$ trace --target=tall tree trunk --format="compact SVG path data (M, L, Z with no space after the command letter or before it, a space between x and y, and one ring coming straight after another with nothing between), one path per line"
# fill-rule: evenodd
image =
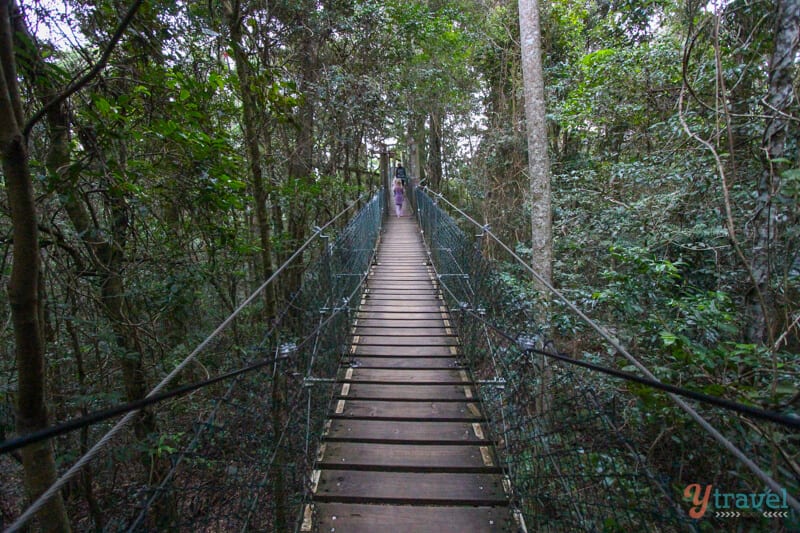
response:
M87 464L81 471L81 477L79 482L95 527L95 531L103 531L104 516L93 491L93 479L91 466ZM72 320L67 320L65 325L69 336L76 363L79 392L82 397L86 397L89 391L86 385L86 374L83 362L83 353L78 332ZM89 451L89 427L83 427L80 433L80 451L82 455ZM73 316L78 316L78 308L73 299L78 297L73 294L70 299L73 300L71 304L71 311ZM81 416L86 416L89 412L87 404L84 400L80 406Z
M288 167L288 174L298 198L307 199L310 186L312 181L315 115L314 111L315 99L314 94L318 68L318 48L317 37L311 29L305 28L299 43L300 79L298 87L302 96L296 117L296 128L294 145L289 158ZM307 236L309 207L309 202L295 200L288 215L290 244L288 248L289 253L301 245ZM291 293L299 288L302 274L301 268L289 268L289 279L287 288ZM307 12L314 12L313 2L307 2Z
M539 13L537 0L520 0L519 7L522 64L527 131L527 137L530 180L530 195L532 226L532 267L546 280L550 283L552 275L552 223L550 181L544 85L540 31ZM546 292L544 288L540 286L541 292Z
M379 166L382 183L385 192L386 212L388 214L392 213L393 206L392 185L389 168L389 155L385 144L380 143Z
M427 165L426 135L425 126L425 117L422 115L415 115L412 121L411 128L412 136L417 142L417 161L418 163L417 172L418 183L420 183L428 177L425 166ZM424 184L430 186L430 181Z
M242 101L242 109L248 164L255 204L255 211L261 250L260 258L262 283L272 274L271 243L269 215L267 211L267 195L261 161L262 155L259 146L260 137L256 114L258 109L258 103L251 84L251 68L242 43L242 15L240 1L225 2L225 13L230 34L239 83L239 90ZM274 300L271 296L272 291L265 291L264 295L266 316L274 316Z
M430 140L429 147L429 163L431 187L437 191L441 191L443 174L442 165L442 114L438 109L430 114L430 127L429 136Z
M549 284L552 277L552 219L550 187L550 175L545 107L544 78L543 74L539 14L537 0L519 0L520 36L528 148L528 165L530 176L530 191L532 238L532 268ZM550 400L547 393L551 372L546 356L541 356L539 363L542 369L535 404L537 411L543 414L549 413ZM540 280L534 280L544 300L549 300L549 292ZM546 317L545 324L550 323L546 306L542 311L542 315Z
M769 65L768 92L765 99L765 113L767 117L762 143L764 156L763 171L757 186L756 214L754 218L755 238L752 267L756 285L748 296L748 309L750 317L749 341L760 344L771 341L774 335L775 299L771 285L771 264L778 240L779 225L778 221L784 213L779 212L780 206L775 200L779 198L781 186L781 172L789 166L784 162L788 157L786 142L789 123L786 112L794 102L793 82L795 74L794 64L800 40L800 0L778 0L777 9L774 48Z
M315 111L315 87L318 71L318 34L307 24L314 24L307 20L299 34L297 45L297 59L299 63L299 77L298 90L302 96L295 119L294 143L290 151L288 165L288 176L296 195L287 215L289 239L285 248L287 256L300 246L306 238L310 205L309 191L313 182L313 162ZM279 446L275 456L275 470L272 474L273 492L275 499L275 519L273 531L288 531L288 497L286 489L286 467L288 456L284 446ZM286 372L290 366L276 361L272 368L274 377L271 392L272 403L271 422L277 436L284 429L288 417ZM288 296L300 287L303 269L298 265L293 265L287 271L287 280L284 286L284 294ZM305 0L299 10L304 16L316 12L316 2Z
M409 136L408 145L408 166L409 182L412 184L418 184L420 174L419 169L420 165L418 143L414 132L411 132Z
M25 137L22 132L24 118L19 90L14 50L11 15L13 4L8 0L0 2L0 150L9 206L11 212L13 245L13 260L8 292L13 322L18 381L16 431L22 435L47 427L48 417L45 399L45 371L43 327L40 314L41 305L39 289L40 275L40 252L37 227L37 216ZM56 479L54 456L50 441L27 446L21 451L28 499L34 499L46 490ZM41 528L46 531L69 531L70 527L60 492L42 507L38 515Z
M127 296L124 273L126 265L125 246L130 230L130 222L123 192L111 183L107 206L111 220L105 231L96 227L88 208L81 200L78 189L67 176L70 164L70 120L67 105L63 102L48 108L45 117L48 128L49 144L46 166L63 207L87 251L100 283L100 301L102 309L112 328L119 353L118 359L122 374L125 396L130 402L143 398L148 392L147 378L144 366L145 349L140 339L135 313ZM143 409L132 425L138 442L145 443L150 436L158 431L157 421L151 411ZM170 466L164 459L159 459L143 450L139 455L142 470L150 482L161 477ZM42 61L35 49L32 55L36 61L34 76L36 89L41 102L48 102L56 95L48 84ZM155 514L160 523L171 520L175 510L172 498L168 496L160 500ZM99 144L90 134L85 133L82 140L86 146L95 147ZM124 170L124 146L120 166ZM95 154L98 160L105 160L104 154Z
M86 249L100 280L101 303L104 313L109 320L114 331L117 345L122 353L119 359L122 372L126 398L131 401L143 398L147 392L147 383L143 364L144 350L138 338L135 325L136 321L131 318L131 309L127 299L123 274L125 262L123 247L128 229L128 221L125 206L120 199L113 200L110 209L112 221L108 234L95 227L88 209L79 199L79 195L66 175L70 162L69 116L64 103L51 107L46 114L50 143L46 164L66 213ZM142 440L156 430L155 419L147 412L143 411L134 426L137 437ZM44 92L39 96L42 102L48 101L53 95L41 84L37 84L37 90ZM94 140L87 145L97 145Z

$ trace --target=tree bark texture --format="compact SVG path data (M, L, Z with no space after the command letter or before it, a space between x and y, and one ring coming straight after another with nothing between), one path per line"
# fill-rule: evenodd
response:
M443 119L442 114L439 110L435 110L430 114L429 143L429 163L431 187L435 190L441 192L442 188L443 171L442 150L442 123Z
M234 1L225 4L226 17L229 29L239 83L239 90L242 101L242 114L248 163L255 205L256 220L261 248L260 260L261 266L261 281L257 285L263 283L272 273L270 222L267 210L267 196L262 165L262 155L259 146L260 137L256 113L258 108L256 98L251 87L251 68L245 51L242 44L242 15L240 2ZM274 300L271 296L272 292L269 290L264 292L266 316L272 316L274 312Z
M521 52L528 150L528 166L530 178L531 234L532 252L531 267L549 284L552 279L552 220L550 178L543 70L541 55L541 39L538 0L519 0L519 8ZM549 412L550 399L548 394L552 371L545 356L540 356L537 363L539 380L534 403L538 413L545 415ZM539 280L534 280L535 284L544 300L549 301L549 291ZM550 319L545 306L541 311L545 328Z
M45 399L45 370L43 326L40 312L42 303L39 288L41 270L36 210L25 137L22 132L23 114L19 90L14 49L11 16L20 16L12 2L2 1L0 8L0 150L13 231L13 261L8 293L13 323L18 380L16 429L20 435L48 427L48 416ZM21 452L23 463L26 491L29 499L34 499L48 488L56 479L54 455L50 440L25 447ZM61 495L59 494L46 503L38 513L39 524L43 531L61 532L71 531Z
M550 179L543 70L542 65L540 27L538 4L536 0L519 0L519 10L522 64L526 118L527 123L528 165L530 176L530 194L532 233L532 267L546 280L550 283L552 275L552 223ZM539 287L541 291L545 292L544 287Z
M298 85L301 97L296 117L294 144L289 151L288 173L297 198L305 198L312 184L315 116L315 86L318 68L318 36L309 28L305 28L299 38L298 47L298 59L300 63L300 77ZM289 243L285 248L286 258L302 244L306 237L308 228L309 202L303 201L293 201L288 216ZM287 270L287 280L284 293L287 296L297 290L301 284L302 270L293 266ZM307 12L314 12L313 3L306 2Z
M750 318L749 341L762 344L771 340L774 335L775 297L771 285L771 277L782 221L792 215L786 212L780 203L781 186L781 172L789 167L783 158L791 158L787 153L787 131L789 126L788 111L794 100L793 81L795 74L794 63L800 41L800 0L779 0L777 7L774 48L769 64L768 91L765 100L766 123L762 139L763 161L763 170L757 186L756 213L754 219L755 230L752 267L756 285L748 296L748 307ZM764 306L757 297L759 291L763 297Z

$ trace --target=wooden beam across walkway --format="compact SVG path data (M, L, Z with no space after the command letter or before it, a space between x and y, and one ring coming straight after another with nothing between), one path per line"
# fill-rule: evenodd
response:
M414 218L388 218L352 331L352 345L339 370L332 410L328 418L313 477L313 502L306 507L302 531L351 533L372 532L457 533L517 531L492 442L485 433L484 414L469 375L462 365L458 338L453 331Z

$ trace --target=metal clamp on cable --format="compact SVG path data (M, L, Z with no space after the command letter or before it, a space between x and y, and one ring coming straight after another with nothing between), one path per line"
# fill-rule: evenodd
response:
M504 378L500 377L488 380L479 380L474 382L478 385L487 386L493 387L499 390L505 390L506 381Z
M524 335L522 334L517 337L516 342L518 348L524 352L528 352L535 349L538 342L538 337L534 335Z
M303 387L309 388L319 383L323 383L327 384L336 382L336 380L332 378L321 378L310 376L304 378L303 383Z
M288 343L281 344L278 351L281 357L288 357L297 351L297 344L294 342L286 342Z
M334 308L334 313L337 313L343 311L349 313L350 309L349 304L349 298L343 296L340 303L341 304Z

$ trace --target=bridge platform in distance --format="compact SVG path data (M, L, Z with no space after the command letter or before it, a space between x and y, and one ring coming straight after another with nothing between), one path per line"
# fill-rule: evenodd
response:
M517 531L518 527L509 508L508 499L493 445L485 432L484 417L474 386L459 359L459 340L454 334L414 218L388 217L378 250L354 324L351 349L340 368L333 405L318 454L313 479L313 503L306 507L302 531L359 533L385 531L425 533Z

